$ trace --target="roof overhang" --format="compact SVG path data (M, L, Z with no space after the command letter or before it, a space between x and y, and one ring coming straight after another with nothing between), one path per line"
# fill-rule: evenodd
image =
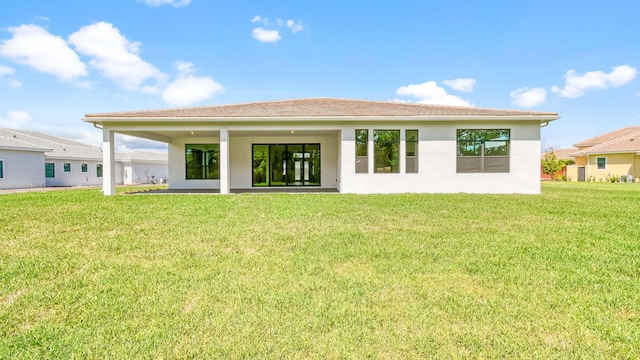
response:
M89 123L97 124L120 123L173 123L178 122L234 124L243 123L318 123L343 122L425 122L484 121L536 121L542 123L556 120L560 118L559 116L547 115L514 115L509 116L360 116L354 117L350 116L340 117L333 116L329 117L317 117L313 116L305 117L235 117L231 118L227 117L222 118L214 117L102 117L96 116L84 117L82 120Z
M568 155L573 156L586 156L601 155L605 155L626 154L631 154L640 155L640 151L634 150L630 150L626 151L595 151L580 153L573 153Z
M10 150L19 151L40 152L49 152L53 151L53 149L45 148L29 147L11 146L10 146L0 146L0 150Z

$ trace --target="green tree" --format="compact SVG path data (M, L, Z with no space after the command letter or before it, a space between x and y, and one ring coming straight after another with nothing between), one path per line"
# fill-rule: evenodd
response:
M542 169L543 174L549 175L553 179L555 179L556 174L561 171L564 165L563 161L558 160L552 148L546 148L544 156L541 161Z

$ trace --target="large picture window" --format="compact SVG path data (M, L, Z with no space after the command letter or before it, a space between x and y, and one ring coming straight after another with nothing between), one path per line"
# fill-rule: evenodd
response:
M355 157L356 164L355 173L368 173L368 137L369 137L367 129L357 129L355 133L356 137L356 159Z
M219 163L219 144L187 144L185 147L186 180L200 179L211 180L220 178Z
M418 130L406 130L405 134L406 160L406 173L418 173Z
M45 163L45 177L48 178L55 178L55 163Z
M464 129L462 130L457 130L457 173L509 173L510 130L506 129Z
M374 130L373 134L374 148L374 173L399 173L400 163L399 158L400 136L400 130Z

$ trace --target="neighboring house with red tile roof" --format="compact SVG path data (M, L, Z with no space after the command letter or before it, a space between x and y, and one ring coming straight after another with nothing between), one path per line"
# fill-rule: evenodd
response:
M102 165L103 157L102 148L39 132L15 129L0 128L0 189L33 188L38 188L50 186L94 186L102 184ZM131 152L116 153L116 183L128 185L139 183L161 182L161 179L166 179L168 174L167 153L135 151Z
M623 178L623 181L640 178L640 126L630 126L599 135L575 144L577 150L570 154L575 158L576 165L568 169L577 181L605 181L609 178Z
M324 98L313 98L173 109L87 114L83 120L103 129L105 174L103 187L105 195L115 194L113 137L117 133L168 143L169 156L169 189L212 189L224 194L237 190L274 189L278 190L300 188L337 191L343 193L398 193L405 192L428 193L463 192L476 193L539 193L540 126L559 118L557 113L389 102Z

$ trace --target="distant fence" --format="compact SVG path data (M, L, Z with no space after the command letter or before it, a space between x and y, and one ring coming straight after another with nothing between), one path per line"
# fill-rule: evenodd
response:
M556 173L552 176L545 174L542 171L542 165L540 168L540 172L541 180L551 180L556 179L560 177L568 175L567 174L567 167L565 166L558 172Z

